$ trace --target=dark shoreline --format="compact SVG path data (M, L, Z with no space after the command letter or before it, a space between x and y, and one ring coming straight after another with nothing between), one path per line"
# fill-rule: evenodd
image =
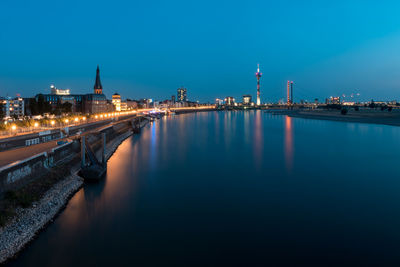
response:
M391 111L365 110L356 111L352 110L345 115L341 114L340 110L270 110L265 113L270 113L274 115L286 115L290 117L307 119L324 120L343 122L357 123L376 124L392 126L400 126L400 111Z

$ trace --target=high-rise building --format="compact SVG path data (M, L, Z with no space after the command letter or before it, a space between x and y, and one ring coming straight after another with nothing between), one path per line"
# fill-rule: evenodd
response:
M293 104L294 103L293 100L293 81L287 81L287 105Z
M180 102L186 102L187 100L187 89L183 87L177 89L177 100Z
M290 86L290 96L291 104L294 104L293 92L294 90L294 85L293 81L291 81Z
M176 98L175 95L172 95L171 98L171 102L174 104L176 102Z
M102 89L101 81L100 80L99 66L98 64L96 74L96 78L94 88L94 94L103 94Z
M235 102L235 99L233 97L229 96L225 98L225 104L228 106L233 106Z
M256 78L257 76L257 103L255 103L259 106L261 104L260 93L260 78L262 77L262 73L260 72L259 63L257 66Z

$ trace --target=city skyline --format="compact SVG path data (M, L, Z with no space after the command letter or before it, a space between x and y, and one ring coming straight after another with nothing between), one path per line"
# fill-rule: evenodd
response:
M328 1L314 0L249 1L229 0L210 1L164 0L145 1L129 0L1 0L0 5L0 196L0 266L15 266L242 266L399 266L400 185L397 181L400 143L400 52L399 1L347 0Z
M37 3L26 2L28 7L15 16L19 5L8 0L0 4L1 23L7 27L0 33L1 58L0 67L0 94L14 96L18 93L27 97L40 93L48 93L49 84L55 84L61 88L69 88L74 93L84 93L91 89L93 68L100 64L105 95L110 97L115 91L128 98L143 98L168 99L181 85L189 89L188 100L207 102L230 95L237 97L250 93L255 100L257 90L253 75L256 63L260 63L264 73L261 85L261 102L276 102L286 97L286 80L296 81L296 100L305 99L311 101L315 98L323 99L332 95L352 94L360 93L360 101L397 99L397 92L400 85L396 77L400 70L400 57L396 47L400 42L400 23L394 8L400 5L392 0L392 5L381 6L370 1L340 1L330 4L311 1L306 4L287 1L280 3L265 2L255 5L235 2L228 5L224 2L213 3L206 1L202 6L176 1L167 4L157 1L152 4L117 2L126 8L110 8L103 2L87 2L79 4L75 1L56 3L41 1ZM92 13L108 15L103 19L86 15ZM29 46L23 41L30 39ZM265 14L259 10L267 10Z

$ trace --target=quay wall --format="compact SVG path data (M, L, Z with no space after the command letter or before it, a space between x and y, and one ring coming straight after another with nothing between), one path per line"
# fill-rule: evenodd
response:
M61 131L59 130L47 130L49 131L44 131L32 134L19 136L8 138L0 139L0 152L20 147L28 146L46 142L53 140L58 139L62 137Z
M49 172L51 168L70 161L74 158L80 156L80 140L76 138L75 140L59 146L48 152L44 152L23 160L15 162L0 168L0 197L5 192L9 190L15 190L20 188L32 181L41 177ZM111 126L101 129L96 133L106 133L106 137L107 143L111 141L132 129L131 124L127 121L120 121L122 122ZM94 150L99 150L101 146L101 135L99 134L93 133L88 135L88 140Z
M73 158L76 154L74 150L74 142L69 142L59 147L55 148L49 153L45 152L36 155L26 159L19 161L13 163L0 168L0 195L6 191L20 188L30 182L40 177L49 172L50 168L58 165L62 162L68 161Z

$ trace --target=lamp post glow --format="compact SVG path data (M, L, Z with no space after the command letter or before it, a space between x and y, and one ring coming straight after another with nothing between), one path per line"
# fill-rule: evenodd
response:
M52 127L53 125L54 127L55 122L53 119L51 122Z
M36 122L34 124L35 129L36 128L40 125Z

